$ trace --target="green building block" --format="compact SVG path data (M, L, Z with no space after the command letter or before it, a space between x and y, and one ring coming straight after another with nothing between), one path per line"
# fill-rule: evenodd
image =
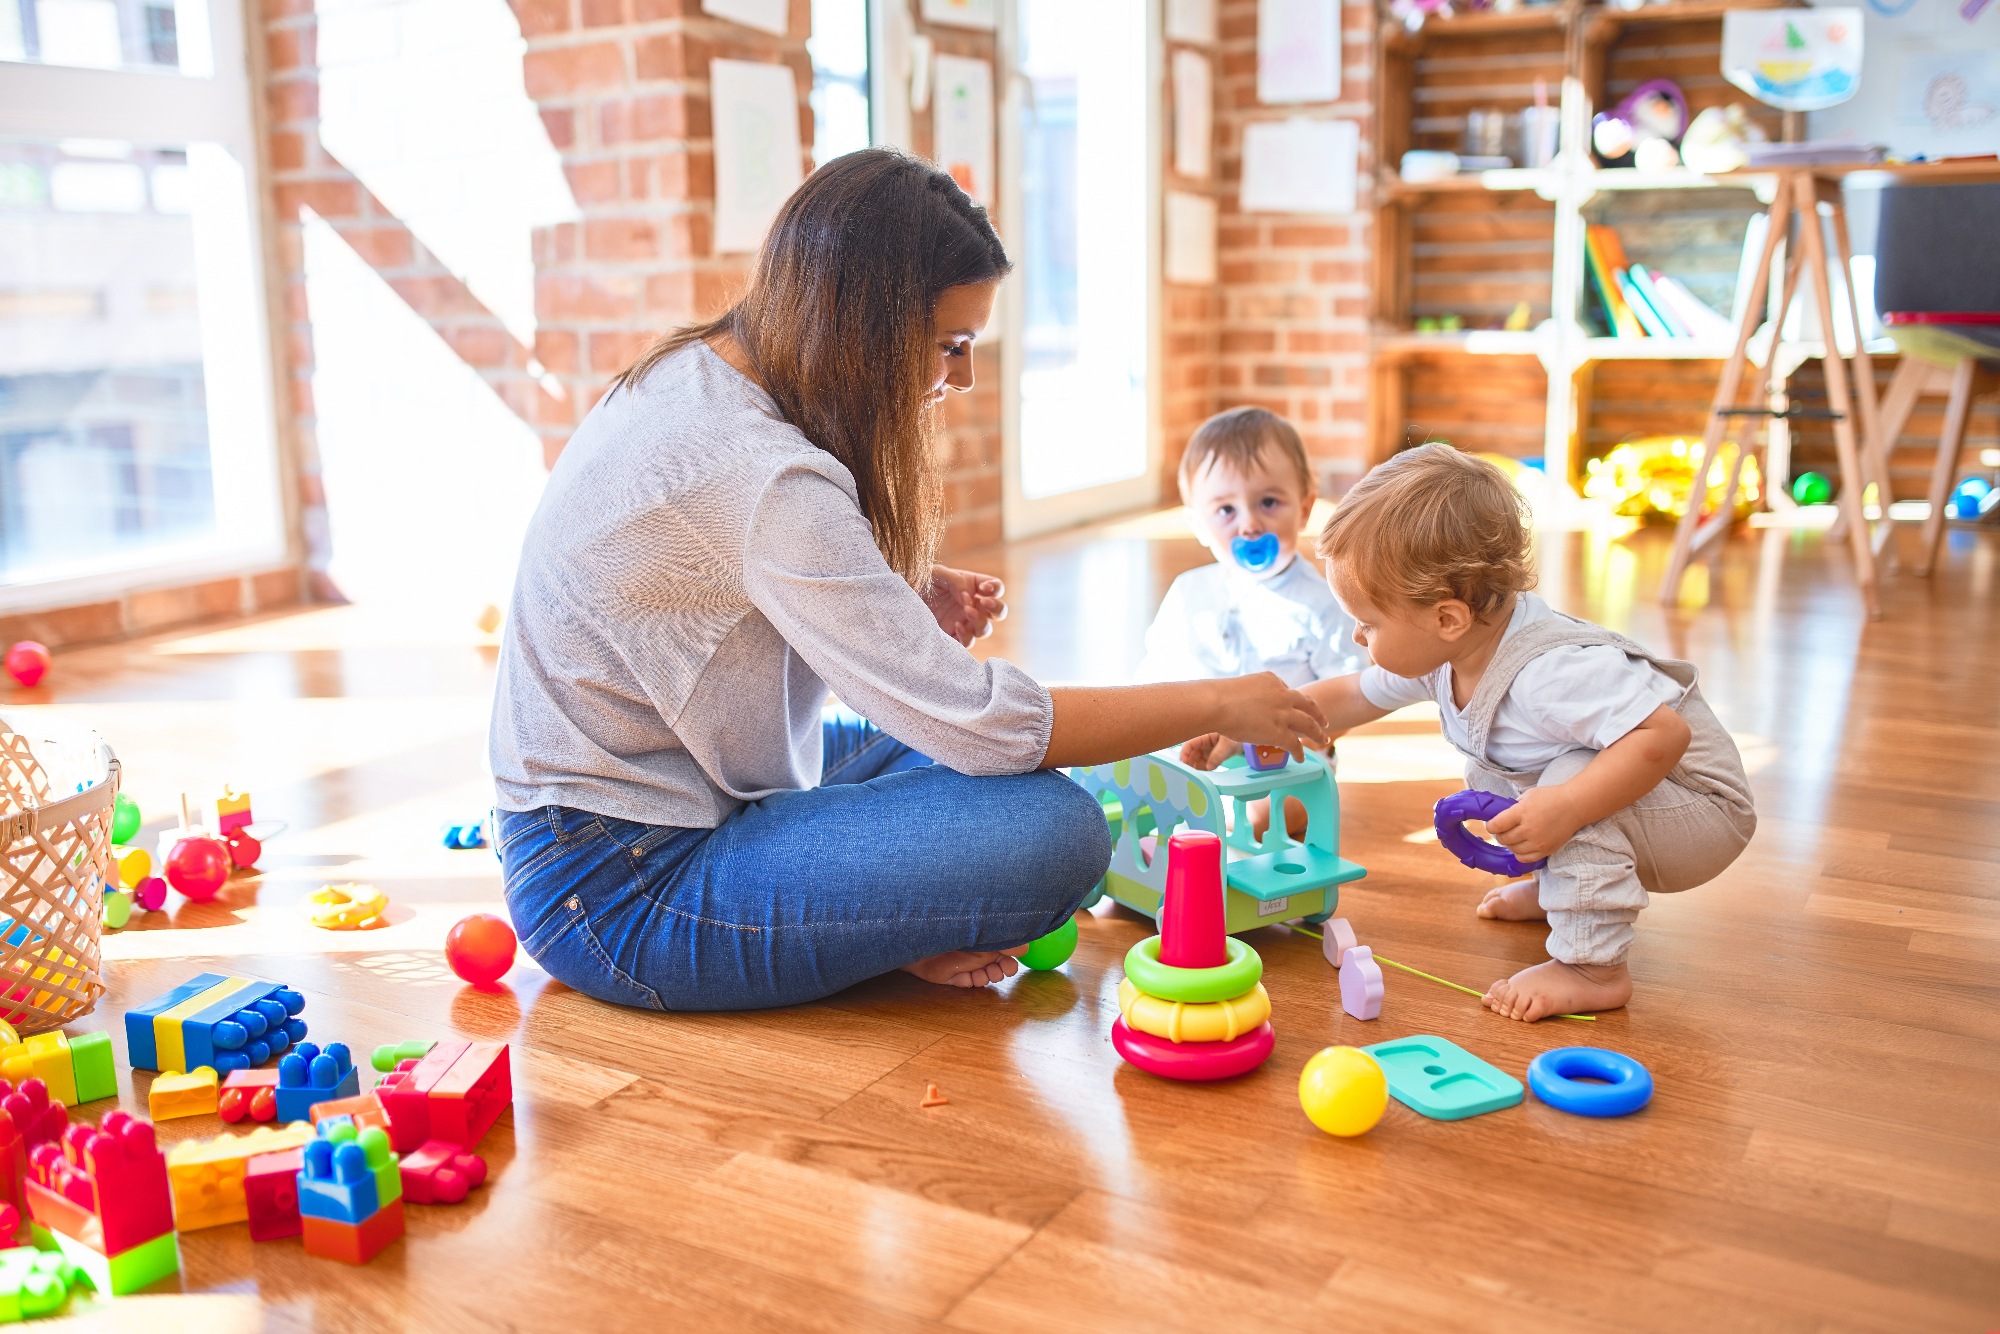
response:
M108 1032L98 1031L74 1036L68 1041L78 1102L83 1103L117 1096L118 1089L112 1044Z
M52 1234L59 1249L90 1281L99 1293L108 1296L125 1295L139 1290L160 1279L179 1271L176 1233L170 1231L109 1259L84 1243L58 1232Z
M41 1252L31 1246L0 1251L0 1323L10 1323L59 1311L67 1302L70 1284L76 1276L75 1267L59 1253Z
M388 1133L377 1126L371 1126L358 1132L357 1141L367 1154L368 1164L376 1179L378 1208L384 1208L402 1196L400 1163L392 1147Z
M376 1070L385 1073L393 1071L401 1061L408 1059L421 1060L436 1045L434 1040L411 1040L404 1043L379 1046L374 1049L370 1062Z

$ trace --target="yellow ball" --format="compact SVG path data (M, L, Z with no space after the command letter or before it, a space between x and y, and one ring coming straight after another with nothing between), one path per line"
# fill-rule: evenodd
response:
M1388 1087L1383 1070L1373 1056L1354 1047L1338 1046L1323 1049L1308 1061L1300 1077L1299 1094L1302 1109L1318 1128L1338 1137L1358 1136L1373 1128L1383 1116L1388 1100Z

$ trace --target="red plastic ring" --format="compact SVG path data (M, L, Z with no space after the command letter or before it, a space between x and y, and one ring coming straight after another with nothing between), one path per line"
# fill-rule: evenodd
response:
M1130 1028L1121 1015L1112 1025L1112 1042L1121 1057L1138 1068L1161 1077L1186 1081L1205 1081L1233 1077L1255 1068L1271 1055L1276 1037L1268 1021L1232 1041L1178 1043Z

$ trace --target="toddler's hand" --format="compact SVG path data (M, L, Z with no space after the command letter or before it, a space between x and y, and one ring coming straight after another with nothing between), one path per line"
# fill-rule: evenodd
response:
M1325 715L1311 698L1286 686L1275 674L1269 672L1212 682L1220 694L1219 733L1242 743L1279 747L1297 761L1302 761L1305 748L1322 748L1328 744Z
M993 622L1005 619L1007 614L1003 583L995 577L938 565L933 567L931 584L924 597L941 629L962 645L967 646L991 633Z
M1184 743L1180 755L1181 763L1202 771L1213 770L1242 749L1240 744L1218 733L1209 733Z
M1521 862L1532 862L1546 858L1567 842L1585 822L1579 819L1564 784L1529 788L1516 804L1486 822L1486 829Z

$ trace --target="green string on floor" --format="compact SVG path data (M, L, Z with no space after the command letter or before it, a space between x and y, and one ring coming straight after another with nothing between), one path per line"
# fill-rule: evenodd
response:
M1387 958L1373 951L1371 946L1371 955L1378 962L1385 963L1424 978L1476 997L1482 997L1483 993ZM1323 934L1289 923L1283 923L1289 929L1312 938L1323 940ZM1596 1022L1596 1015L1562 1014L1554 1017Z

